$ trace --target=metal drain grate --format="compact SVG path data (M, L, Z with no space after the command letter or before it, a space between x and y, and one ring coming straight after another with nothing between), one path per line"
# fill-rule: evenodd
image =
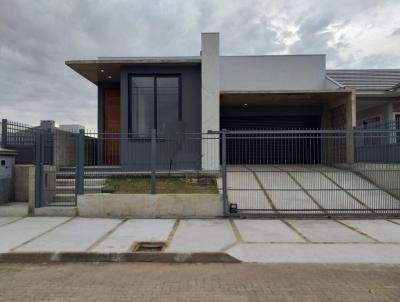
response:
M134 251L132 252L162 252L165 247L165 242L139 242L135 244L132 250Z

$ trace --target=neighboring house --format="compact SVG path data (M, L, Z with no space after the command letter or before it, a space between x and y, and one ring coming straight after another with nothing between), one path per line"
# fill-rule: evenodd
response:
M156 128L158 138L173 136L177 133L203 133L225 129L244 129L267 128L279 129L340 128L353 128L363 119L374 118L374 112L378 107L382 119L390 118L390 111L394 116L399 107L400 91L395 89L396 81L400 83L398 71L380 71L375 75L373 69L367 72L359 71L353 75L357 81L352 81L353 74L349 71L326 70L326 55L221 56L219 49L219 33L203 33L201 37L201 54L197 57L100 57L95 60L68 60L65 64L93 83L98 86L98 131L106 133L120 133L120 141L111 148L105 143L103 147L103 164L117 163L123 167L148 168L148 165L141 166L147 159L150 152L150 140L151 129ZM204 143L194 146L202 153L202 169L215 170L219 168L219 146L211 148L207 147ZM382 81L382 85L374 86L360 86L365 78L374 78L378 82ZM181 153L177 156L190 157L193 164L196 160L196 155L185 154ZM160 139L157 144L162 145L164 140Z
M389 120L400 120L400 69L349 69L347 70L327 70L328 76L344 86L356 89L357 101L357 126L364 126Z
M60 130L65 131L76 133L77 133L81 130L85 130L85 126L77 124L60 124L59 127Z

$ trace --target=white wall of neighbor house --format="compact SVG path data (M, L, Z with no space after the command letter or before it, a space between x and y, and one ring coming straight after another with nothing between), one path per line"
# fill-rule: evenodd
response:
M211 130L215 131L219 131L220 123L220 70L219 65L220 61L219 50L219 33L202 33L201 38L201 74L202 87L201 91L202 105L202 133L206 133ZM211 135L203 134L204 138L202 141L202 166L203 170L219 170L219 147L218 140L213 139L216 135Z
M239 90L244 91L264 91L268 90L272 91L309 90L317 90L326 89L326 59L325 55L279 55L275 56L221 56L220 61L220 87L221 91L235 91Z

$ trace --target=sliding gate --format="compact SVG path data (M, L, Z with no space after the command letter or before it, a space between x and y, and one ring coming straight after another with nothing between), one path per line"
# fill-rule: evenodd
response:
M294 216L304 217L309 216L393 216L400 215L400 142L397 138L399 129L387 130L285 130L223 131L222 155L224 176L223 181L224 195L227 203L227 210L231 215Z

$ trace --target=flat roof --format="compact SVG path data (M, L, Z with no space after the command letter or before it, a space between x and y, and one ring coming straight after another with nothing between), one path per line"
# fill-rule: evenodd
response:
M93 83L97 84L100 82L108 82L119 81L121 67L125 67L141 65L146 66L146 65L157 66L174 65L187 66L200 64L201 60L200 56L195 56L191 57L186 57L98 57L97 59L89 60L66 60L65 64L79 74Z

